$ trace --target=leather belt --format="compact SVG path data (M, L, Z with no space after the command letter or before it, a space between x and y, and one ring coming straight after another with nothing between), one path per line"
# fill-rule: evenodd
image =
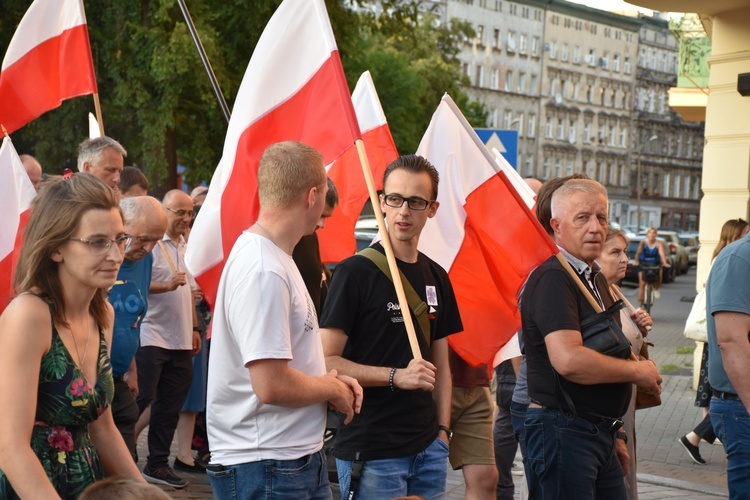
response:
M719 391L715 389L712 389L713 397L715 397L724 400L740 400L739 396L737 394Z

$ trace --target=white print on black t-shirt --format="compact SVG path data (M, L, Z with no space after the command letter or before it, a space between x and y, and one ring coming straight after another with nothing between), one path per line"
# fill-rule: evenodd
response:
M400 304L391 302L387 302L387 311L390 315L390 319L392 323L403 323L404 321L403 317L400 312L401 310Z
M438 306L438 300L437 296L436 287L431 285L426 285L426 294L427 304L431 306Z

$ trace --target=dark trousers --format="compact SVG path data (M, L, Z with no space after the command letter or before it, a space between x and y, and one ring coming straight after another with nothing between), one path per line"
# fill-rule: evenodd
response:
M139 393L137 401L140 414L151 404L151 415L149 425L148 441L149 453L147 460L148 467L153 470L168 464L170 449L178 421L180 410L185 401L192 379L192 356L190 350L169 350L152 346L140 347L136 356L139 384Z
M498 407L493 430L495 459L498 472L498 481L496 495L497 500L512 500L514 495L514 486L511 471L518 446L511 422L511 403L515 384L499 382L497 386L496 398Z
M711 422L710 413L692 430L701 438L706 441L710 444L713 444L716 439L716 435L713 426Z
M138 406L135 399L126 382L119 376L114 378L115 391L111 406L111 411L115 425L122 436L125 443L133 459L137 462L135 435L135 429L138 418L140 414Z

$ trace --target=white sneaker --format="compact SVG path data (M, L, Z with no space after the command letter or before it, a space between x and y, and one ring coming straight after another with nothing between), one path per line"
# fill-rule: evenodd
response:
M655 299L660 299L661 295L660 296L660 291L655 289L654 294Z

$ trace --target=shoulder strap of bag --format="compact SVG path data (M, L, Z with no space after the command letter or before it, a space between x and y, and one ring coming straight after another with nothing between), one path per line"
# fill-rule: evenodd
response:
M399 269L399 272L408 304L410 308L416 317L428 346L431 346L431 339L429 315L429 309L427 305L419 296L403 273ZM392 283L393 279L385 255L373 248L368 247L357 253L371 260L388 278Z

